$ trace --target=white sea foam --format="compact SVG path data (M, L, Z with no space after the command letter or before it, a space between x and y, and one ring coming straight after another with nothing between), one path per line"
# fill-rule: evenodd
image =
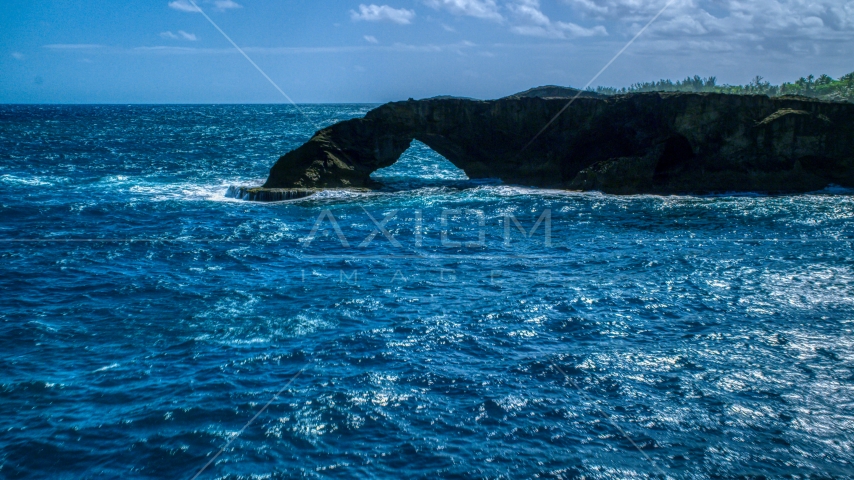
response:
M117 363L113 363L113 364L100 368L94 371L95 373L100 372L107 371L115 368L119 366L119 364Z
M25 177L8 174L0 175L0 183L11 185L30 186L53 186L59 183L64 183L68 181L68 179L63 177L43 176L35 176Z
M139 195L145 197L149 201L157 202L172 201L203 201L226 202L241 202L241 200L228 195L229 188L236 184L260 184L264 180L255 178L249 179L225 180L207 183L182 182L174 183L165 183L125 176L112 176L104 179L103 183L108 183L119 190L131 195Z

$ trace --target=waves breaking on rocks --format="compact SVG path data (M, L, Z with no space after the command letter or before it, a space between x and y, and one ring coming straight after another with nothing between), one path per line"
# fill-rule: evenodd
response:
M256 187L234 186L230 186L225 193L226 198L231 198L249 201L266 202L275 202L299 199L307 197L319 192L321 190L315 189L271 189Z

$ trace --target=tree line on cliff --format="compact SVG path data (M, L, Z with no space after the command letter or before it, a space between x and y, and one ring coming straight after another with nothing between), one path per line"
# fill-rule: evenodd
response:
M703 77L697 76L675 81L664 79L657 81L636 83L628 87L619 88L607 87L598 87L590 90L600 94L611 95L640 92L708 92L734 94L762 94L771 96L792 95L800 95L819 99L854 102L854 71L837 79L824 74L817 78L813 75L802 77L794 82L774 85L757 75L748 85L718 85L716 77Z

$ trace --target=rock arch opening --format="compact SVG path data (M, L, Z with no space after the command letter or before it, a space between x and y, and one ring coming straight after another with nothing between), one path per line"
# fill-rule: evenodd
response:
M677 173L695 156L691 145L687 138L679 134L675 134L665 142L663 151L654 171L653 179L656 181L666 181L673 175Z
M427 186L433 186L450 185L469 180L469 178L464 171L456 166L446 158L432 149L421 141L413 140L408 149L390 166L376 170L369 176L372 180L391 187L410 189Z

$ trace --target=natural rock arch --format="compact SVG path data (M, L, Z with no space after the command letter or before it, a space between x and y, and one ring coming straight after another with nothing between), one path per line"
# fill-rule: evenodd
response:
M370 173L395 163L416 139L448 159L471 179L494 178L513 184L541 187L603 190L618 193L668 193L749 190L756 191L805 191L823 188L831 182L854 187L854 105L797 98L711 94L649 93L602 98L578 98L564 111L568 99L516 96L493 101L446 98L390 103L369 112L364 118L344 121L317 132L308 143L278 159L264 187L292 189L371 187ZM834 176L824 175L824 164L833 165ZM539 131L553 119L554 123L537 137ZM804 170L800 164L819 167Z

